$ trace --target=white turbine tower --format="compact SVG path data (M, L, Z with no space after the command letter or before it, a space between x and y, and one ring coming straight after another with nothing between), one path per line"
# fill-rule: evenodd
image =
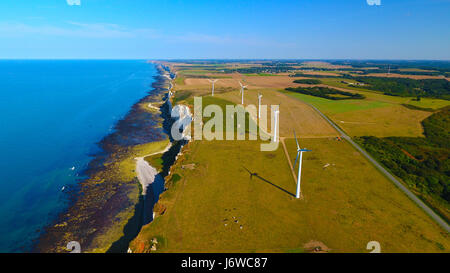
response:
M308 152L312 151L305 148L301 149L300 147L294 129L294 136L296 141L297 149L297 155L293 168L295 168L298 158L299 160L299 165L298 170L297 183L296 198L299 199L301 194L301 183L300 185L301 177L302 160L302 156L304 152Z
M244 89L247 88L247 85L243 85L239 80L240 87L241 85L240 93L242 96L241 100L241 104L244 105Z
M279 120L279 108L278 108L274 110L274 127L273 142L278 142L278 132L277 132Z
M213 79L215 80L208 79L208 81L212 83L212 96L214 96L214 91L215 83L219 80L217 79Z
M261 102L262 94L258 93L258 119L260 119L261 115Z

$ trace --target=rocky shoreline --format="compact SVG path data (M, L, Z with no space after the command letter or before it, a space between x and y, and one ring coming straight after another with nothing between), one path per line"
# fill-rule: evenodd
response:
M144 202L141 185L136 177L135 168L135 158L143 155L160 151L169 144L168 135L172 123L170 99L160 105L159 112L144 106L162 102L167 97L168 78L164 75L171 72L167 68L155 63L158 72L149 94L136 103L124 118L118 122L113 133L105 137L99 144L103 152L94 156L85 173L87 178L71 188L68 198L69 205L67 209L61 213L55 221L45 228L35 245L32 252L69 252L66 248L68 242L73 241L80 242L81 252L126 252L129 243L138 233L142 225L149 221L143 218L145 210L152 209L157 199L156 193L151 193L150 201ZM161 174L164 178L182 146L175 142L170 149L162 155L163 167Z

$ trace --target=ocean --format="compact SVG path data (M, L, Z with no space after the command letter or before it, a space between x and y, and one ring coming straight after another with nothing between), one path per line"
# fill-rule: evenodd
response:
M97 143L114 130L114 126L130 109L132 105L148 94L157 71L154 65L143 61L106 61L0 60L0 248L0 252L28 252L43 228L50 223L67 205L67 194L62 189L75 184L83 179L82 174L93 155L100 151Z

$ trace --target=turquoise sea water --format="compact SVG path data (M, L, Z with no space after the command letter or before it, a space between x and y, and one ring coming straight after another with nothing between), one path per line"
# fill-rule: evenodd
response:
M41 229L52 220L65 207L67 196L61 190L63 186L72 185L81 179L81 171L85 169L93 154L98 151L97 143L113 130L115 123L127 113L131 106L151 90L151 85L157 72L154 66L143 61L0 61L0 247L0 252L21 252L30 250L33 240L37 238Z

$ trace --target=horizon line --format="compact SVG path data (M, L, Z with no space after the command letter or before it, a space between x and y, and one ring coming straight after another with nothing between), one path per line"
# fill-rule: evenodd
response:
M0 61L21 60L86 60L131 60L154 61L186 61L184 60L193 61L215 61L219 60L224 61L265 61L269 60L292 61L345 61L431 61L450 62L450 59L409 59L369 58L0 58Z

